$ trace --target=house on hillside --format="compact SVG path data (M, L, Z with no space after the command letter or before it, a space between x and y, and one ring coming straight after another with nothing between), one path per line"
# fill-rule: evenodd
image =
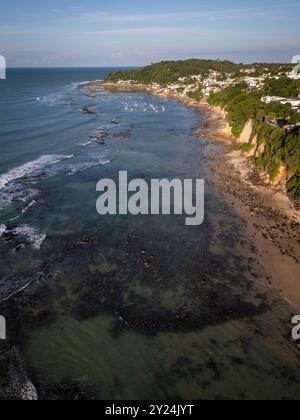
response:
M287 105L290 104L292 108L292 109L297 110L300 106L300 100L298 99L289 99L281 97L271 96L261 97L262 102L267 103L265 104L275 103L279 103L283 105Z
M300 128L300 123L295 123L297 124L291 125L286 129L287 134L291 134L298 131Z
M274 120L268 117L266 117L262 120L271 126L275 128L279 128L280 129L285 130L286 134L291 134L299 130L300 128L300 123L292 124L290 124L290 123L287 119L283 118L278 119Z
M265 122L270 125L276 128L280 128L283 129L289 126L288 120L283 118L277 119L274 120L267 116L267 117L264 118L264 122Z
M266 96L261 98L262 102L267 104L274 103L282 103L280 102L286 100L286 98L273 96L272 96Z
M287 72L287 77L288 77L295 80L300 80L300 73L297 71L293 70L292 72L288 73Z

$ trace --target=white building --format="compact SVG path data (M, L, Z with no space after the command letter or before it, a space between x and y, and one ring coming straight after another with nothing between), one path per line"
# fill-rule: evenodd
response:
M300 80L300 73L298 71L294 70L290 73L287 73L287 76L292 79L296 80Z
M249 87L253 87L254 88L258 86L259 84L259 80L258 82L257 78L251 77L245 77L243 80L246 82Z
M285 105L287 104L289 104L293 107L291 108L296 108L300 107L300 100L297 100L287 99L283 101L281 101L281 104Z
M262 97L261 101L267 104L274 103L279 103L283 105L291 104L292 108L298 109L296 108L300 107L300 100L283 98L284 97L269 96L265 96L267 97Z
M274 102L278 103L282 103L280 102L287 99L286 98L273 96L265 96L267 97L262 97L261 99L263 103L269 104Z

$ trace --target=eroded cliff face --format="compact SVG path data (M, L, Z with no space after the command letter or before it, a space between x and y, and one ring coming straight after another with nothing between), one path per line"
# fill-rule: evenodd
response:
M236 139L237 143L244 145L250 145L248 150L245 146L241 153L248 158L257 159L264 155L266 148L266 144L259 139L254 130L255 124L253 120L248 120L244 128L240 137ZM261 173L265 181L278 190L283 192L288 193L288 189L287 184L294 174L288 171L287 167L284 162L281 162L278 170L278 174L273 178L265 171L261 170Z
M253 120L248 120L243 130L241 136L236 140L240 143L246 144L250 143L251 140L254 127L254 123Z

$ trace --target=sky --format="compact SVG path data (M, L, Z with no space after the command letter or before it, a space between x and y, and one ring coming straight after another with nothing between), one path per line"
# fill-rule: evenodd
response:
M291 62L292 56L300 54L300 0L266 0L262 1L226 0L153 0L149 1L141 0L10 0L2 2L0 13L0 54L5 56L9 67L77 67L100 66L139 66L163 60L194 58L227 58L239 62Z

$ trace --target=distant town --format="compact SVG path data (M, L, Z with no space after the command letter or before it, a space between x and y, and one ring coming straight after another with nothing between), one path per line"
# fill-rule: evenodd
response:
M183 96L191 96L197 92L201 92L203 96L208 97L213 93L218 93L230 87L243 82L247 85L249 92L258 91L263 91L265 86L265 82L269 79L280 81L284 77L294 80L300 80L300 74L295 71L282 71L277 75L275 76L270 72L268 67L264 67L264 73L257 76L257 66L239 70L241 75L234 73L225 73L214 70L210 70L208 76L198 75L197 74L185 77L179 77L177 81L169 84L163 87L157 83L150 83L154 89L158 89L162 88L161 92L167 94L179 94ZM300 92L297 99L277 96L264 96L260 99L266 104L275 103L279 103L283 105L290 105L295 112L300 112ZM121 85L131 83L136 83L136 80L118 80L117 83Z
M198 102L204 101L212 106L221 107L225 114L234 138L240 139L245 127L251 127L251 133L242 149L247 152L254 164L268 175L272 181L276 181L283 172L287 175L284 188L296 198L300 199L300 76L292 64L259 64L247 65L239 64L228 61L191 59L183 61L160 62L133 71L113 73L108 76L107 81L122 86L131 86L145 85L156 93L167 96L174 96L187 100Z

